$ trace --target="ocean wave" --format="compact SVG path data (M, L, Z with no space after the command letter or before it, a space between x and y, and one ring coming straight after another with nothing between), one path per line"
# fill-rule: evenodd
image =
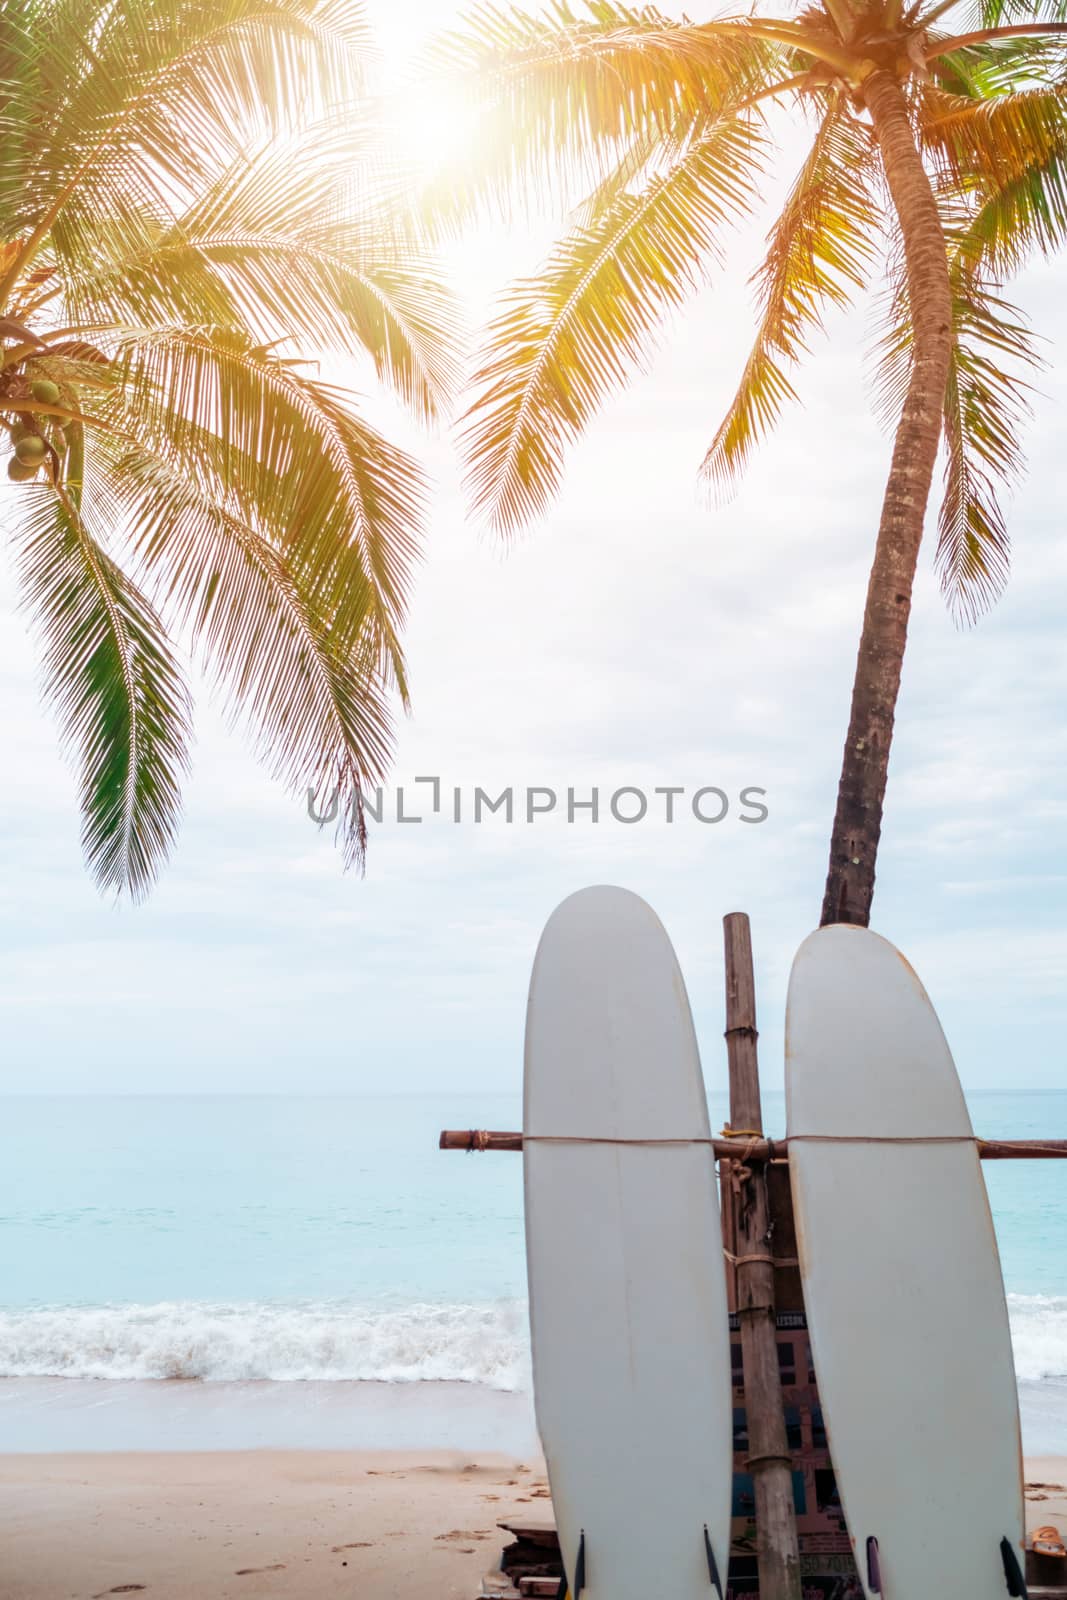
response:
M1008 1303L1017 1378L1032 1381L1067 1377L1067 1297L1008 1294Z
M489 1304L417 1304L390 1309L317 1304L290 1305L173 1303L0 1311L0 1377L61 1376L116 1379L297 1380L412 1382L431 1380L473 1382L504 1391L529 1391L530 1369L526 1308L519 1300ZM1026 1382L1067 1377L1067 1297L1009 1294L1008 1302L1017 1377Z
M400 1383L430 1380L472 1382L507 1391L529 1388L528 1332L524 1305L510 1301L492 1305L418 1304L396 1309L320 1305L172 1303L0 1311L0 1377L60 1376L115 1379L283 1380L355 1380Z

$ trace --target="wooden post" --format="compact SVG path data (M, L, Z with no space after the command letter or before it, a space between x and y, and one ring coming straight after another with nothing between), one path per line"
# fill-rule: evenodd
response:
M749 1157L747 1178L738 1185L735 1207L737 1310L740 1322L750 1469L754 1482L760 1600L801 1600L799 1553L793 1493L792 1462L787 1440L777 1347L772 1236L765 1167ZM726 1035L729 1071L731 1127L762 1137L762 1118L758 1070L755 992L749 920L742 912L724 917L726 988ZM725 1196L738 1169L725 1163L720 1168ZM749 1141L737 1139L738 1160Z

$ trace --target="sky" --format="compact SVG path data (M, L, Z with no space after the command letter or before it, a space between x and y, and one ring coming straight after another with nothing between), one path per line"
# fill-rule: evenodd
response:
M416 821L373 824L366 874L345 873L331 834L271 782L199 687L195 763L179 845L151 900L136 909L101 899L81 865L74 784L38 695L34 650L8 568L0 572L0 685L5 751L0 798L0 1025L7 1092L509 1092L520 1086L525 997L538 935L555 904L586 883L617 882L647 897L667 926L687 980L709 1087L724 1088L721 916L742 909L753 918L764 1084L781 1087L784 997L792 954L817 921L865 587L890 449L869 408L866 313L833 320L802 375L803 408L788 415L729 506L711 512L698 493L697 466L735 385L752 327L748 273L757 230L668 332L652 368L607 406L569 461L564 492L545 519L506 550L466 517L452 439L417 437L385 404L379 408L419 449L437 483L424 562L417 577L407 638L414 710L401 726L394 776ZM1010 507L1015 564L1008 592L976 629L960 632L944 609L932 567L932 520L919 567L871 925L903 949L930 992L968 1088L1017 1088L1067 1085L1062 1041L1067 1020L1067 654L1061 617L1067 597L1066 316L1062 264L1035 266L1013 291L1050 343L1028 439L1030 474ZM534 229L496 229L452 249L449 259L475 317L510 274L531 269L545 241ZM469 817L476 789L553 787L561 809L532 821ZM397 0L372 7L393 50L408 46L450 7ZM609 796L625 785L649 796L648 816L628 825L610 817ZM722 789L731 804L721 823L698 822L689 801L703 787ZM601 818L566 818L566 791L600 791ZM740 791L764 789L765 821L741 822ZM669 825L656 786L685 789ZM417 777L440 779L444 814L431 815L431 788ZM465 820L450 820L457 787Z

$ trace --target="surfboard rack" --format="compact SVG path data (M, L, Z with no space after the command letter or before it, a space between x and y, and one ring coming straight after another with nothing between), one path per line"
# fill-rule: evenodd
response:
M737 1592L767 1600L801 1600L800 1562L790 1441L787 1437L783 1397L783 1375L778 1344L779 1328L795 1317L803 1327L803 1301L795 1261L788 1173L788 1141L763 1135L758 1066L754 971L749 920L743 912L725 916L726 1043L729 1068L731 1126L710 1141L722 1177L724 1242L733 1326L740 1330L747 1449L742 1459L755 1510L757 1589L746 1578ZM1031 1141L975 1139L976 1152L983 1161L1067 1159L1067 1139ZM469 1152L523 1151L522 1132L461 1129L440 1132L439 1149ZM1000 1547L1008 1595L1026 1600L1028 1587L1018 1557L1007 1538ZM868 1590L882 1593L877 1538L869 1538L865 1550ZM562 1584L558 1594L578 1600L586 1581L584 1532L575 1566L573 1591ZM1067 1600L1067 1587L1042 1588L1035 1569L1028 1600ZM709 1580L722 1599L723 1585L705 1528ZM745 1546L734 1545L728 1579L734 1581L734 1559ZM672 1141L585 1141L601 1143L660 1143Z
M1022 1141L1012 1140L994 1140L975 1138L979 1158L985 1161L1067 1159L1067 1140ZM470 1153L489 1151L500 1152L522 1152L524 1141L522 1132L460 1129L442 1131L439 1137L439 1149L464 1151ZM746 1147L751 1160L767 1164L788 1161L788 1139L759 1138ZM737 1141L719 1138L710 1141L717 1160L736 1160L739 1152ZM584 1141L589 1142L623 1142L619 1141Z

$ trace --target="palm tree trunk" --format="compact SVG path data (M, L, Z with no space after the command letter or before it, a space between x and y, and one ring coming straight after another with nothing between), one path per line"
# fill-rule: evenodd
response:
M832 837L821 923L846 922L866 926L869 920L892 734L910 611L912 589L941 431L943 402L951 353L952 305L945 240L933 192L914 137L900 83L889 71L879 69L868 75L861 89L880 145L886 177L902 235L914 341L914 364L895 441L869 583Z

